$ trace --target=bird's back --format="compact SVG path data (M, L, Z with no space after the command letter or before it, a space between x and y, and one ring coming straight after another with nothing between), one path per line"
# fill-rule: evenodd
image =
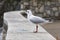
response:
M45 20L39 17L35 16L31 18L30 17L30 21L34 23L43 23Z

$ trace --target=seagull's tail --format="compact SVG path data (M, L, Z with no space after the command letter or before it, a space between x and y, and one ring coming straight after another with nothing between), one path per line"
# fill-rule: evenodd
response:
M47 20L46 19L46 23L53 23L53 21Z
M44 21L47 23L50 21L48 20Z

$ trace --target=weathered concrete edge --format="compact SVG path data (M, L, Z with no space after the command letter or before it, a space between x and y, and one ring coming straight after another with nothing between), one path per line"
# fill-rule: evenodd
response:
M2 35L2 40L5 40L7 33L8 25L6 20L3 24Z

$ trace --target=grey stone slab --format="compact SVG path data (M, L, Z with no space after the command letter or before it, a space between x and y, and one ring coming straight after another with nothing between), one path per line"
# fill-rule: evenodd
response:
M35 32L35 24L34 24L30 22L24 17L20 14L20 11L14 11L16 12L12 11L14 12L8 12L4 14L4 20L7 20L8 24L8 28L7 33L6 40L57 40L43 28L39 25L39 32L37 33L33 33L34 30Z

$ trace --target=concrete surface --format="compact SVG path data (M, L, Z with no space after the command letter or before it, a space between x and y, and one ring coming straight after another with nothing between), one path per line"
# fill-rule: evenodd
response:
M8 28L7 33L6 40L57 40L43 28L39 25L39 32L37 33L33 33L33 32L35 29L35 24L31 23L32 22L27 21L27 19L23 17L20 13L20 11L11 11L13 12L8 12L4 14L4 20L7 20L8 24Z

